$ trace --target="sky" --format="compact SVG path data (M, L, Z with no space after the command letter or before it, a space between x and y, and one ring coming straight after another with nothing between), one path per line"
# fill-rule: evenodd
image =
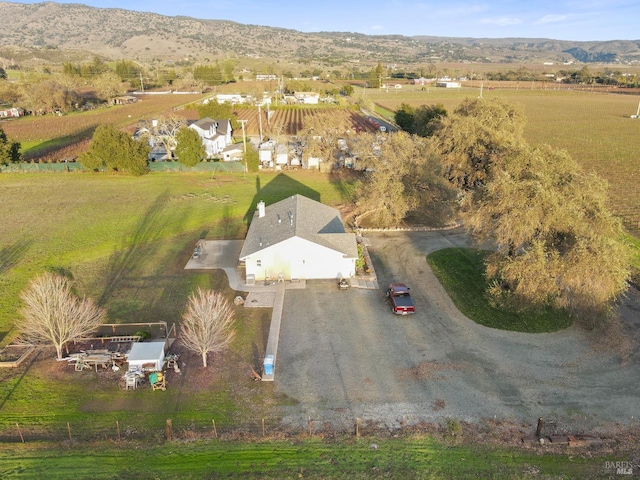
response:
M600 40L640 40L640 0L442 0L438 1L430 0L280 0L182 0L178 1L150 0L127 1L123 0L76 0L75 3L105 8L120 8L172 16L180 15L203 19L231 20L239 23L279 27L306 32L330 31L335 32L351 32L373 35L399 34L409 36L419 35L452 37L497 38L515 37L583 41ZM17 1L13 3L40 3L33 0Z

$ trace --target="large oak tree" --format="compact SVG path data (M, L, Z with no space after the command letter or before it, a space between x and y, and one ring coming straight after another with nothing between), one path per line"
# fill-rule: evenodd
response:
M626 289L629 276L629 246L624 242L622 225L606 208L606 184L594 175L587 175L567 153L545 146L532 147L523 140L522 133L524 122L519 110L503 101L467 100L452 115L441 119L435 138L448 180L459 190L460 214L470 234L481 244L491 244L496 246L487 263L487 276L493 281L490 292L496 300L522 307L551 305L579 312L602 312Z

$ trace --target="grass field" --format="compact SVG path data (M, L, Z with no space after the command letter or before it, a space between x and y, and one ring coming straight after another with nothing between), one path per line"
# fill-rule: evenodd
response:
M274 440L257 440L249 442L213 441L172 442L157 446L126 443L118 444L76 445L72 448L52 447L48 445L28 445L0 446L0 476L4 479L32 479L39 478L58 479L79 478L106 479L120 478L135 479L191 479L214 478L271 479L381 479L385 478L458 479L465 478L526 479L535 475L541 478L601 478L607 457L570 455L553 455L513 448L490 448L437 441L430 437L420 436L406 439L374 438L346 439L339 441L324 441L320 439L306 439L290 441Z
M508 311L493 307L486 296L487 282L484 277L484 253L478 250L459 248L449 248L436 251L427 256L427 261L440 282L444 286L457 308L468 318L482 325L497 329L536 333L556 331L569 327L572 322L568 314L547 309L535 315L528 312L524 314Z
M0 176L0 193L3 201L0 222L0 337L7 335L17 314L18 295L33 275L47 269L66 271L73 275L80 290L109 307L111 322L158 321L175 321L177 310L162 296L181 289L170 282L183 280L168 275L173 270L182 268L193 245L198 238L243 239L249 217L260 199L268 204L295 193L317 192L324 204L337 205L348 199L348 181L306 172L297 172L296 178L280 174L241 175L225 174L186 174L156 173L139 178L114 175L68 174L8 174Z
M183 270L197 239L242 239L259 199L269 204L298 192L318 197L325 203L338 206L349 192L350 179L297 171L296 178L281 174L244 175L240 174L193 174L157 173L139 178L114 175L72 174L1 174L0 191L5 206L0 213L0 335L5 345L18 334L12 326L19 315L19 295L33 276L46 270L62 272L74 278L79 293L95 299L108 310L108 323L158 322L179 323L189 293L199 286L223 291L230 300L237 294L229 288L223 272L195 273ZM260 368L259 354L264 351L270 316L270 310L236 308L236 337L232 349L205 371L201 368L171 380L171 387L154 401L150 401L151 391L126 392L118 387L118 372L74 372L64 363L53 362L52 352L41 352L19 369L0 369L0 437L13 434L17 423L34 438L60 438L68 422L80 438L94 438L102 432L112 433L116 420L125 429L143 438L161 431L166 418L172 418L177 429L209 429L214 418L221 430L260 423L261 416L278 400L269 385L250 382L249 367Z

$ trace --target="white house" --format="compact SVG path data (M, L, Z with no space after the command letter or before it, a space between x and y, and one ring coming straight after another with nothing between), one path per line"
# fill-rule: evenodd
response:
M245 263L247 281L255 280L326 279L334 279L354 276L356 270L355 263L358 256L355 234L346 232L338 210L298 194L266 207L261 200L254 215L238 260Z
M219 155L224 149L232 144L232 128L229 120L214 120L208 117L206 117L195 122L189 124L189 128L194 129L202 139L208 157L213 157Z

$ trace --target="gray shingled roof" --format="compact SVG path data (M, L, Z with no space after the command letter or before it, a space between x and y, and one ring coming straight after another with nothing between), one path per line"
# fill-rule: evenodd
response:
M201 130L208 131L211 127L212 125L217 124L217 122L209 117L205 117L203 118L191 123L190 125L194 125L198 126Z
M216 133L221 135L225 135L232 131L230 120L215 120L209 117L205 117L196 121L189 122L189 125L194 125L198 126L202 130L206 131L210 130L211 126L214 125L216 126Z
M257 210L254 214L240 256L240 260L263 249L270 247L290 238L298 237L339 252L349 258L357 258L357 248L354 234L346 233L338 210L297 194L272 205L266 206L264 217L260 218Z

